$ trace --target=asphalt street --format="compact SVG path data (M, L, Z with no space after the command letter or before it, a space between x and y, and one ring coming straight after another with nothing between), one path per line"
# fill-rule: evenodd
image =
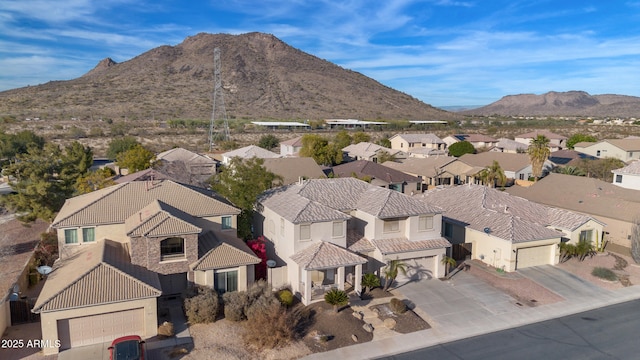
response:
M378 358L391 360L456 359L464 360L497 359L516 359L520 360L537 359L629 359L640 356L640 343L638 336L640 325L640 299L618 304L569 316L475 337L438 345L398 355Z

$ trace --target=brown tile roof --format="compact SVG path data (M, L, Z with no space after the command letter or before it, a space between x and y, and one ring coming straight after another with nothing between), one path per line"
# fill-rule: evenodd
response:
M231 158L235 157L239 157L243 159L253 158L254 157L266 159L267 158L276 158L281 156L270 151L254 145L250 145L245 147L227 152L222 154L223 157Z
M100 240L96 244L86 245L81 245L74 254L57 261L52 272L48 275L43 288L36 302L33 311L37 313L54 311L156 297L161 296L161 287L157 274L143 267L134 265L129 262L128 252L123 244L109 240Z
M538 203L582 213L616 219L628 222L632 221L635 215L640 213L640 191L636 190L623 188L607 182L592 178L551 173L528 188L513 186L507 189L506 192Z
M242 240L228 236L217 235L210 231L201 235L198 240L199 247L198 254L199 259L191 265L191 269L196 270L201 270L220 269L260 263L261 259L256 256Z
M374 179L380 180L388 184L390 183L413 182L420 182L420 179L416 177L380 164L365 160L359 160L341 164L333 167L332 170L335 175L339 177L350 177L353 173L358 177L368 176Z
M371 241L366 238L361 234L352 229L347 229L347 249L353 252L358 253L367 253L375 250L375 246L371 242Z
M455 134L450 136L460 141L467 141L472 143L477 142L497 142L498 140L489 136L481 134Z
M378 248L383 255L387 255L425 250L445 248L451 246L450 242L444 238L442 238L423 240L411 241L404 237L400 238L382 239L372 240L373 244Z
M287 157L285 158L276 158L264 159L263 167L273 173L283 177L283 185L286 185L294 183L298 181L300 177L307 179L327 178L321 167L310 157Z
M400 153L402 151L383 147L383 146L368 142L361 142L356 144L352 144L343 148L342 151L347 153L353 158L357 157L361 157L368 158L373 156L377 154L382 151L384 151L392 155Z
M491 166L494 160L498 162L503 170L510 171L518 171L523 169L530 165L530 160L527 154L495 152L489 151L476 154L465 154L457 159L460 161L474 167L482 167Z
M612 173L617 174L638 175L640 175L640 161L633 161L628 165L622 168L612 170Z
M116 178L114 181L119 184L131 181L145 181L170 180L177 181L177 179L172 178L172 177L157 170L150 168Z
M572 231L590 220L597 221L591 217L578 213L550 207L535 203L488 187L477 185L465 185L461 186L434 189L418 196L424 201L441 206L445 211L444 216L474 230L482 231L487 227L492 235L514 243L545 239L558 238L563 234L547 227L566 229Z
M358 209L381 219L439 213L440 209L430 206L408 196L395 191L375 186L354 178L333 178L331 179L317 179L307 180L302 184L297 183L267 191L259 197L260 206L267 207L278 214L295 223L328 221L350 218L344 212Z
M192 224L195 222L192 216L158 200L154 200L148 205L125 220L125 228L128 236L162 237L189 234L198 234L203 230Z
M394 137L398 137L410 143L417 143L440 144L444 144L444 141L434 134L428 133L420 134L422 133L414 133L410 134L396 134L389 139L393 139Z
M192 164L208 164L215 165L216 161L206 156L187 150L183 148L174 148L160 153L155 157L159 160L162 159L170 162L177 161L181 161L185 163Z
M158 200L195 217L203 217L238 214L240 211L212 192L202 189L187 186L168 180L149 182L131 182L120 184L68 199L52 223L53 228L59 228L77 226L124 223L126 219L146 206L154 200Z
M306 270L317 270L328 269L345 266L350 266L367 263L366 259L358 255L336 245L325 241L321 241L311 245L304 249L297 252L289 258Z
M437 156L439 157L418 158L414 157L401 160L397 162L386 162L380 165L393 169L418 176L434 177L442 172L441 168L457 160L455 157L443 156ZM436 174L436 169L440 169L440 173Z

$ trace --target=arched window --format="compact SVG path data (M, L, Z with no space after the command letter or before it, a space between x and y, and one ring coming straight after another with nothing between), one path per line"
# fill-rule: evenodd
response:
M172 237L161 241L160 245L161 249L161 261L177 259L184 258L185 254L184 247L184 239L177 237Z

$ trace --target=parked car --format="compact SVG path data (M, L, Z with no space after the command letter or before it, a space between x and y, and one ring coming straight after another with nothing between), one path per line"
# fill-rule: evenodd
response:
M118 338L112 341L112 345L108 348L110 352L110 360L144 360L144 342L140 336L135 335L131 335Z

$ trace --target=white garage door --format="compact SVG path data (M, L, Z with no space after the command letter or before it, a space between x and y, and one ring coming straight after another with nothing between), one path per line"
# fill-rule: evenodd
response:
M425 258L408 259L400 260L406 264L407 271L405 276L401 273L403 272L399 272L397 277L395 286L401 285L411 281L419 281L417 280L432 278L434 275L434 257L423 257Z
M535 266L545 265L551 263L551 252L554 245L546 245L544 246L539 246L535 247L523 248L518 249L517 254L516 269L518 269Z
M99 343L109 342L119 337L129 335L144 335L144 313L143 308L135 309L89 316L58 320L58 335L61 342L61 349L65 349Z

